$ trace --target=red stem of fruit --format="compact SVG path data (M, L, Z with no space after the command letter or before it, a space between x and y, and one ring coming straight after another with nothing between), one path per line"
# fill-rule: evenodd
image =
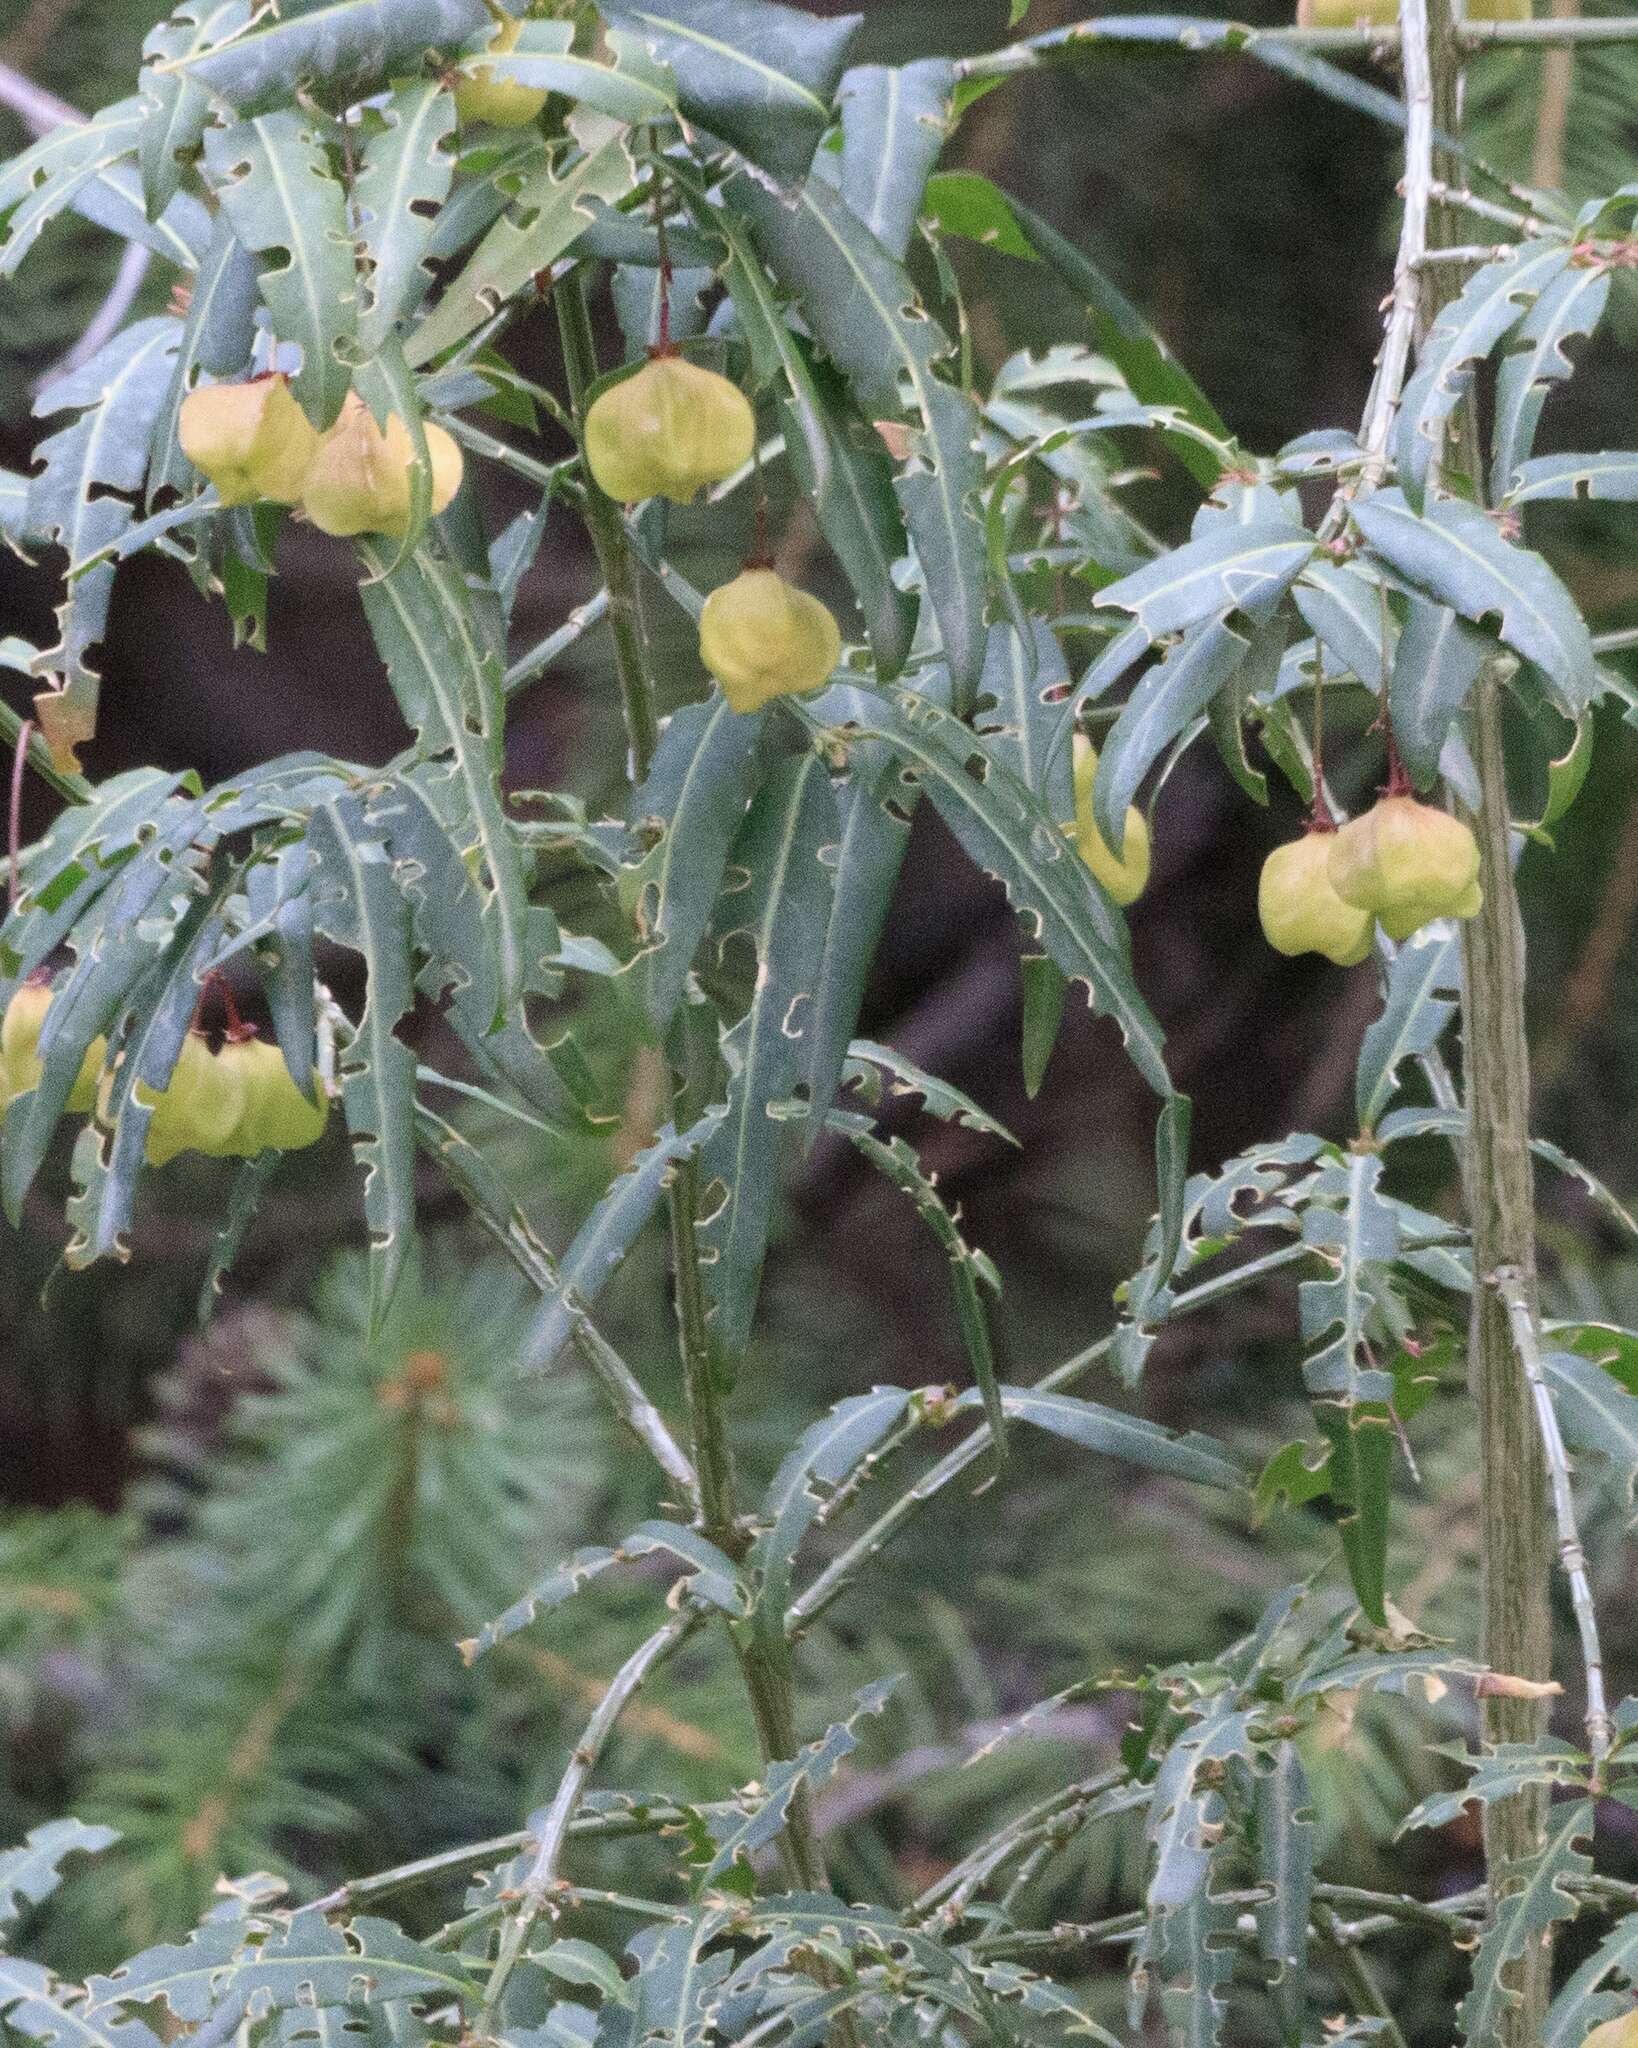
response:
M11 768L8 822L8 900L10 908L15 908L20 892L19 862L21 842L21 814L24 774L29 745L34 729L33 720L24 720L18 731Z
M671 301L674 275L665 210L664 181L656 174L652 197L652 213L659 253L659 297L657 343L651 354L662 357L675 353L671 332ZM651 148L656 141L651 132Z
M245 1023L238 1008L232 987L226 977L216 970L211 970L205 978L200 1000L200 1008L208 996L214 993L220 1002L226 1021L225 1037L229 1042L238 1043L255 1035L254 1028Z
M1412 794L1412 786L1400 756L1391 725L1384 716L1384 730L1387 750L1388 776L1381 793L1388 796L1401 796Z

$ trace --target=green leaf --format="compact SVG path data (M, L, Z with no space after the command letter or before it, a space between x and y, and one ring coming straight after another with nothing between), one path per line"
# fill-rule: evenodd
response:
M1513 472L1505 501L1510 508L1532 502L1573 501L1631 502L1638 499L1638 453L1621 449L1587 454L1561 454L1534 458L1518 465Z
M71 204L108 169L131 155L137 147L147 116L142 100L134 95L101 110L89 121L56 127L0 168L0 278L13 275L46 224Z
M1253 1727L1258 1717L1255 1710L1237 1710L1232 1689L1205 1707L1200 1719L1175 1739L1160 1766L1145 1833L1153 1851L1153 1871L1146 1899L1151 1915L1173 1915L1204 1893L1209 1874L1212 1850L1227 1812L1219 1788L1224 1776L1222 1767L1232 1759L1250 1759L1254 1753Z
M0 1851L0 1928L15 1925L30 1907L39 1905L63 1883L62 1862L72 1854L95 1855L120 1839L114 1829L98 1824L87 1824L71 1817L44 1823L30 1831L23 1844ZM5 1991L0 1987L0 2003L4 2003Z
M742 218L729 210L710 207L697 187L691 192L701 225L720 235L730 251L725 277L759 382L774 389L784 428L787 460L862 608L880 677L895 677L908 656L916 609L914 599L895 585L892 566L907 550L904 527L894 495L893 472L880 436L848 406L842 380L790 331Z
M1427 788L1437 776L1442 751L1493 646L1489 638L1449 609L1412 597L1395 653L1390 688L1390 717L1402 758L1418 788Z
M821 848L821 858L830 865L833 893L815 983L810 1021L805 1036L808 1049L806 1084L811 1111L810 1142L818 1137L822 1117L841 1087L845 1066L858 1050L854 1037L870 972L908 845L915 792L903 787L893 749L880 741L866 741L849 749L849 774L837 791L841 828L833 848Z
M518 843L504 810L499 781L503 716L502 665L480 627L471 592L454 567L425 546L394 566L375 541L359 548L372 577L360 587L365 613L403 712L437 766L449 804L440 806L480 893L497 979L495 1024L516 1005L525 983L528 910Z
M497 307L525 290L539 271L550 267L580 236L593 218L595 201L612 202L627 190L633 172L623 129L588 121L586 128L598 127L586 149L568 154L558 150L544 163L504 174L509 203L437 303L406 340L406 359L417 368L461 341L490 318ZM427 254L442 253L436 235Z
M1504 1982L1503 1972L1529 1949L1548 1940L1555 1925L1575 1918L1579 1902L1565 1880L1591 1876L1594 1866L1587 1848L1593 1833L1593 1803L1587 1799L1559 1809L1545 1845L1523 1870L1515 1869L1500 1874L1492 1918L1473 1956L1471 1987L1457 2014L1458 2025L1464 2039L1478 2048L1503 2038L1508 2010L1518 2005L1519 1993Z
M1019 1140L961 1089L929 1073L900 1052L871 1040L857 1039L850 1044L844 1072L845 1082L875 1110L885 1097L917 1099L925 1113L1017 1146Z
M1638 1914L1628 1913L1620 1918L1559 1992L1547 2015L1541 2048L1581 2048L1593 2026L1628 2015L1634 2010L1631 1985L1638 1981ZM1619 1993L1601 1988L1616 1975L1625 1979L1628 1988Z
M858 1747L860 1721L881 1714L900 1679L891 1676L863 1687L855 1694L852 1712L792 1758L768 1763L758 1786L740 1796L743 1812L729 1816L713 1816L709 1822L715 1852L697 1880L696 1891L724 1883L732 1890L748 1889L752 1882L751 1860L782 1833L798 1793L809 1797L832 1779L841 1765ZM735 1882L742 1871L745 1883Z
M927 181L924 212L940 236L957 235L1030 264L1041 261L1020 227L1010 199L984 174L968 170L935 172Z
M352 192L362 261L357 331L358 347L367 354L380 348L401 317L414 311L431 280L425 258L436 214L449 194L454 167L449 145L455 129L454 97L435 82L425 82L393 92L378 109L384 125L365 140Z
M801 179L830 117L832 101L860 16L843 14L827 21L770 0L606 0L601 10L610 27L631 32L674 78L682 112L785 182Z
M225 212L218 212L214 221L212 241L196 276L165 400L153 437L146 487L150 502L167 489L192 496L204 480L180 449L179 424L182 401L204 379L238 379L248 371L254 346L258 288L254 259L239 240Z
M873 722L860 728L865 736L887 740L911 770L970 857L1000 880L1016 910L1030 922L1033 936L1070 980L1085 982L1095 1009L1116 1019L1135 1064L1158 1094L1174 1093L1163 1062L1161 1034L1131 977L1125 928L1058 826L1016 778L986 754L981 778L968 772L977 744L970 730L932 701L907 691L870 709Z
M1499 502L1508 496L1520 466L1530 454L1550 385L1567 382L1574 369L1566 344L1585 337L1597 326L1608 300L1612 274L1601 266L1577 264L1559 275L1542 294L1514 336L1516 345L1504 355L1497 376L1495 420L1492 432L1491 494Z
M664 69L649 62L637 38L616 30L608 32L607 42L615 63L608 64L574 50L575 24L568 20L521 20L516 41L508 52L487 54L485 64L499 78L509 79L532 88L563 94L624 124L670 123L676 116L677 100L674 84Z
M1256 1911L1258 1953L1271 1967L1270 1996L1285 2042L1293 2048L1302 2042L1307 2014L1306 1981L1308 1929L1312 1903L1316 1832L1312 1794L1300 1751L1293 1741L1283 1740L1274 1747L1272 1768L1256 1782L1257 1879L1272 1895Z
M1314 537L1288 519L1266 515L1247 523L1225 522L1096 593L1096 606L1130 611L1151 642L1236 610L1259 622L1269 616L1315 552Z
M1396 425L1396 464L1399 481L1408 500L1420 508L1433 465L1445 456L1449 423L1473 385L1476 368L1519 323L1544 290L1556 283L1571 259L1568 244L1546 241L1512 245L1470 277L1458 296L1439 315L1421 347L1416 373L1406 385Z
M867 1118L833 1110L827 1120L830 1128L849 1138L859 1152L909 1199L948 1257L957 1322L987 1416L999 1461L1006 1460L1006 1416L999 1390L985 1294L1000 1294L1000 1278L989 1256L969 1245L914 1149L900 1137L877 1137Z
M1375 578L1319 560L1309 564L1293 591L1294 602L1305 622L1346 673L1350 673L1372 691L1383 689L1400 630L1386 603L1383 585Z
M151 218L159 219L179 189L186 168L196 158L209 115L209 96L196 80L161 66L208 48L244 28L252 12L251 0L185 0L168 16L156 24L145 39L139 85L147 116L140 136L139 161L144 208Z
M394 74L419 71L429 45L452 50L478 31L488 18L481 0L380 0L335 0L282 16L259 11L246 29L211 48L168 60L156 69L195 83L243 115L291 103L305 87L326 105L345 106L374 91Z
M879 1387L837 1403L826 1416L806 1429L781 1464L761 1504L758 1518L763 1526L746 1560L754 1592L753 1625L758 1633L782 1643L797 1551L832 1493L845 1484L857 1468L900 1421L911 1398L910 1390L899 1387Z
M264 261L258 280L276 338L300 346L303 364L290 383L316 426L326 428L335 420L350 384L347 354L354 344L359 292L346 188L334 174L315 121L303 113L282 110L206 132L204 162L207 179L241 243Z
M1539 668L1551 684L1555 703L1571 718L1587 705L1597 686L1589 632L1567 590L1540 556L1509 543L1484 511L1456 500L1432 500L1419 518L1396 491L1382 491L1354 505L1351 513L1373 553L1412 585L1478 624L1495 617L1503 641Z
M1028 1424L1100 1455L1113 1457L1154 1473L1231 1493L1243 1493L1250 1475L1225 1444L1201 1432L1179 1433L1144 1419L1066 1394L1002 1385L999 1398L1007 1419ZM972 1406L978 1396L968 1391L952 1405L958 1410Z
M1543 1354L1543 1368L1565 1440L1576 1452L1606 1460L1614 1467L1629 1511L1638 1497L1638 1398L1598 1362L1575 1351L1556 1349Z
M1072 822L1075 809L1071 747L1062 739L1062 705L1070 694L1070 674L1057 638L1045 621L1031 620L1027 637L1007 621L990 627L974 725L990 753L1018 778L1056 821Z
M687 1597L709 1604L738 1619L750 1612L751 1593L730 1558L693 1528L658 1520L645 1523L613 1548L587 1547L539 1581L524 1597L459 1645L464 1661L469 1664L532 1624L540 1615L563 1604L610 1567L659 1554L677 1560L685 1569L676 1586Z
M713 1329L726 1354L737 1357L749 1341L776 1193L784 1127L773 1108L790 1097L803 1073L815 978L830 909L831 879L819 853L835 839L836 813L824 764L811 753L781 764L757 795L730 859L747 877L743 891L725 898L719 910L718 943L748 937L756 955L755 983L748 1011L722 1040L730 1075L728 1115L701 1151L700 1170L706 1197L698 1232L706 1290L714 1306Z
M269 1185L281 1165L282 1153L270 1148L240 1163L223 1216L212 1238L206 1270L201 1283L197 1306L197 1321L202 1328L209 1323L222 1293L222 1282L235 1263Z
M729 186L728 205L748 217L757 244L776 277L795 294L819 344L848 382L867 420L897 421L911 413L910 466L896 478L895 489L916 549L958 705L971 699L984 658L985 553L983 525L975 504L983 479L978 416L970 396L934 375L934 366L950 349L949 337L922 311L909 275L856 219L839 194L817 177L809 180L793 205L742 175Z
M1175 408L1215 441L1232 449L1235 441L1213 405L1152 326L1087 255L1026 206L1006 194L1006 201L1017 227L1034 250L1086 308L1096 347L1116 365L1136 399L1146 404ZM1209 445L1177 443L1178 456L1196 479L1208 488L1216 483L1225 464Z
M415 1233L415 1057L396 1030L414 1003L408 904L395 883L389 857L350 799L322 805L308 828L318 871L313 884L316 930L361 956L366 972L366 997L355 1035L340 1053L339 1072L343 1107L356 1158L364 1171L365 1214L371 1232L369 1326L378 1332L408 1259Z
M1389 974L1383 1011L1364 1033L1356 1073L1356 1107L1362 1132L1374 1130L1397 1089L1397 1070L1401 1060L1431 1052L1456 1014L1460 981L1460 946L1453 926L1446 920L1424 928L1400 946Z
M674 1014L722 886L731 846L742 825L759 776L758 750L766 714L736 714L718 692L709 699L683 707L668 721L647 777L630 801L630 823L639 844L647 846L640 863L621 872L621 897L646 946L630 971L655 1032L663 1034Z
M842 130L841 193L848 206L887 252L900 262L905 261L928 178L951 130L955 67L947 57L928 57L902 66L862 65L845 73L839 91Z
M1024 955L1020 960L1023 988L1023 1011L1021 1057L1026 1094L1032 1101L1038 1093L1059 1034L1068 987L1064 974L1049 957Z
M36 667L59 676L73 694L75 711L86 721L75 733L77 743L94 736L98 678L87 657L104 634L114 578L114 567L106 562L75 577L72 570L96 557L133 523L132 497L140 491L148 464L150 447L171 380L173 359L182 331L179 321L162 316L140 320L114 337L88 364L49 383L36 405L43 415L74 409L78 417L40 444L36 452L37 470L29 484L27 520L31 530L59 544L68 554L70 577L57 613L60 641L38 657Z
M1189 729L1234 676L1250 651L1250 636L1234 630L1223 617L1197 625L1142 674L1104 743L1093 784L1093 815L1101 836L1118 857L1123 853L1128 809L1145 774L1176 737Z

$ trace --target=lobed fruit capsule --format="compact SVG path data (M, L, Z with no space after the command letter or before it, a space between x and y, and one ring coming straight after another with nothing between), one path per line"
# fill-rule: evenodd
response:
M320 437L290 390L286 377L277 373L246 382L205 385L187 393L178 415L178 437L183 453L215 486L224 505L237 505L262 500L291 505L299 498Z
M1448 813L1405 794L1382 795L1370 811L1344 826L1332 837L1327 868L1330 884L1344 901L1373 914L1391 938L1401 941L1428 922L1444 916L1473 917L1482 904L1478 883L1479 851L1471 829Z
M549 92L524 85L515 79L498 77L492 64L479 64L457 75L452 91L458 116L464 122L482 122L501 128L519 128L536 119L546 104ZM488 45L490 52L503 55L516 47L522 23L515 18L506 20Z
M1584 2039L1581 2048L1638 2048L1638 2008L1631 2012L1606 2022L1595 2028Z
M317 1073L313 1078L311 1099L302 1094L291 1077L279 1047L256 1037L224 1043L220 1059L237 1065L243 1076L244 1110L226 1149L233 1155L251 1158L265 1150L292 1151L306 1148L322 1136L327 1124L329 1103Z
M822 602L785 581L770 567L750 567L708 596L700 620L700 653L705 666L720 684L733 711L753 712L777 697L800 694L823 685L834 669L841 653L841 635L835 618Z
M326 1128L329 1104L316 1073L311 1101L297 1089L276 1046L251 1036L229 1037L215 1053L205 1033L190 1031L166 1088L157 1092L141 1081L136 1084L137 1100L153 1109L146 1142L147 1162L158 1167L187 1149L216 1157L252 1158L265 1150L294 1151L314 1143ZM99 1105L105 1120L112 1077L105 1075Z
M1126 907L1141 895L1150 876L1151 846L1147 821L1136 806L1128 806L1125 821L1124 853L1117 857L1098 829L1092 809L1092 794L1099 757L1087 736L1077 733L1073 741L1073 772L1076 814L1073 830L1079 855L1106 892L1119 904Z
M608 496L626 504L661 495L679 504L689 504L703 487L727 477L751 459L755 443L755 415L747 398L730 380L674 354L660 354L635 373L604 391L592 404L585 421L585 455L595 481Z
M183 1151L191 1150L222 1157L245 1110L244 1076L211 1051L206 1035L194 1029L187 1035L167 1086L158 1092L139 1080L134 1088L137 1101L152 1108L144 1153L149 1164L160 1167ZM110 1076L106 1077L98 1111L106 1121Z
M9 1101L34 1090L41 1078L45 1065L38 1049L45 1018L54 997L48 981L29 980L14 993L0 1022L0 1120ZM66 1103L69 1113L82 1114L92 1108L107 1047L105 1038L98 1036L88 1049Z
M399 415L390 413L383 430L357 393L349 393L337 421L320 442L301 492L301 507L311 524L340 537L372 532L400 538L408 531L411 511L411 471L415 455L408 427ZM444 429L430 422L423 428L432 471L431 513L441 513L453 499L462 479L463 459L459 447Z
M1289 957L1315 951L1341 966L1352 966L1366 958L1371 948L1374 920L1371 913L1345 901L1332 886L1329 873L1332 832L1310 829L1302 838L1275 849L1264 863L1259 884L1259 916L1266 939L1275 950Z

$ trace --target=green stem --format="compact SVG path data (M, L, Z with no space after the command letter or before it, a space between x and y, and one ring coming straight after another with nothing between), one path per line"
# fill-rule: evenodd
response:
M587 472L582 509L608 594L608 613L628 741L632 781L644 781L658 744L659 722L656 701L648 669L635 574L619 508ZM578 269L566 276L554 294L569 391L575 414L583 430L586 396L598 373L584 274Z
M1470 820L1479 844L1483 908L1463 925L1462 1021L1468 1133L1466 1171L1475 1276L1469 1327L1468 1370L1480 1423L1483 1658L1492 1669L1535 1682L1550 1679L1553 1534L1546 1472L1529 1385L1516 1354L1508 1304L1490 1281L1506 1268L1527 1322L1537 1319L1537 1250L1530 1140L1530 1062L1525 1020L1525 943L1515 884L1502 728L1502 679L1494 662L1481 675L1472 698L1473 748L1480 788L1479 814ZM1487 1802L1483 1819L1492 1902L1513 1872L1540 1850L1545 1833L1547 1789L1534 1787L1512 1799ZM1505 1973L1516 1995L1501 2015L1496 2048L1536 2048L1542 2037L1553 1967L1550 1932ZM1434 0L1428 32L1436 135L1460 133L1462 48L1449 0ZM1491 1743L1537 1744L1546 1732L1545 1701L1491 1697L1485 1704L1485 1735ZM1461 272L1443 266L1424 277L1420 315L1423 334L1461 288ZM1484 474L1477 419L1471 401L1463 408L1459 461L1470 477ZM1450 247L1461 238L1458 210L1438 201L1429 210L1429 246ZM1435 150L1434 177L1453 184L1461 169L1449 152Z

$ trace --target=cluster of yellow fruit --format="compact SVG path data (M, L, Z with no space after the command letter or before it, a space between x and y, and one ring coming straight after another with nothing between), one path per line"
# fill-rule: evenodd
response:
M1260 920L1269 943L1286 956L1316 951L1339 965L1354 965L1368 956L1377 922L1391 939L1402 940L1435 918L1474 916L1481 906L1478 847L1470 828L1449 814L1399 791L1383 794L1368 813L1337 830L1316 824L1302 839L1274 850L1262 869L1259 892Z
M1074 836L1080 857L1113 900L1124 907L1135 901L1145 889L1150 874L1151 846L1147 822L1136 806L1127 806L1123 851L1118 857L1104 839L1095 822L1092 805L1092 792L1098 764L1098 755L1086 735L1076 733L1073 741L1074 821L1063 828Z
M663 348L633 374L604 390L592 404L585 420L585 459L598 486L610 497L626 504L657 496L688 505L703 487L731 476L753 458L756 430L753 409L743 393L727 379ZM752 560L739 576L710 594L700 620L700 657L736 712L755 711L776 698L811 691L827 681L841 656L838 622L823 603L783 579L766 561Z
M377 533L401 539L410 525L413 443L402 417L390 413L383 428L356 392L349 392L335 423L322 436L313 426L281 373L271 373L246 382L203 386L186 395L179 414L179 439L184 455L215 485L224 506L262 501L298 506L311 524L335 536ZM443 428L428 422L423 429L432 473L431 512L446 509L460 485L464 462L459 447Z
M1582 2048L1638 2048L1638 2009L1599 2025L1585 2037Z
M454 77L453 95L458 117L464 122L480 122L502 128L519 128L538 118L546 103L549 93L497 75L492 65L482 64ZM516 46L522 24L518 19L507 18L488 46L491 52L504 55Z
M169 1082L161 1092L137 1082L137 1099L153 1110L146 1141L147 1162L158 1167L187 1149L218 1157L252 1158L265 1150L292 1151L311 1145L323 1134L328 1118L328 1098L316 1073L310 1099L297 1088L278 1048L240 1027L214 1052L205 1033L190 1031ZM0 1022L0 1120L8 1104L37 1087L44 1065L37 1047L53 993L44 980L31 980L14 994ZM105 1067L107 1042L99 1037L88 1051L66 1106L70 1113L107 1112L114 1070Z

